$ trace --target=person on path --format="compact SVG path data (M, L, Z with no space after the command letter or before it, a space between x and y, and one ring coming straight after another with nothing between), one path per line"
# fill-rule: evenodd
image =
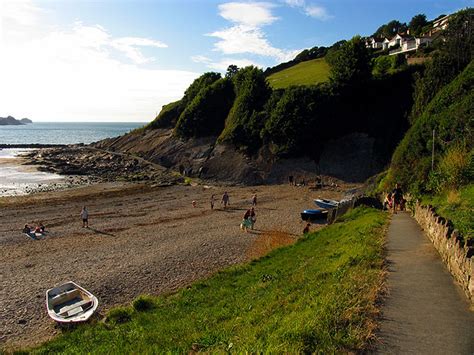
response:
M221 202L224 206L224 210L227 206L228 205L230 205L230 199L228 194L227 191L223 194Z
M403 192L399 184L398 183L395 185L395 189L392 192L393 204L392 202L393 207L393 211L395 214L397 210L397 206L400 206L403 198Z
M254 194L252 197L252 206L256 206L257 204L257 194Z
M82 227L85 228L89 228L88 223L88 219L89 213L86 207L87 206L83 206L82 210L80 214L83 223Z
M212 194L210 200L210 204L211 210L213 210L215 202L215 194Z

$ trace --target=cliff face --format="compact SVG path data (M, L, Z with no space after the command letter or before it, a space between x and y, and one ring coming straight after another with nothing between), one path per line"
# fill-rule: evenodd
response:
M331 141L326 145L319 161L304 157L287 159L279 158L273 154L268 146L263 147L253 156L246 155L230 144L216 144L216 137L195 138L187 140L183 140L175 136L172 129L156 129L130 133L120 137L108 139L95 143L95 147L139 156L149 161L177 171L186 176L199 177L204 179L231 183L246 184L278 183L287 181L288 175L293 175L299 183L302 179L312 180L321 175L334 177L335 179L353 182L361 182L382 168L381 164L377 161L373 141L365 134L352 134L337 140ZM340 142L351 142L344 145ZM354 154L358 150L361 154Z

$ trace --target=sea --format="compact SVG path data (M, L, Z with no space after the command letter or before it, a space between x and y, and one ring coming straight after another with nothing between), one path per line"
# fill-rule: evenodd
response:
M17 126L0 126L0 144L75 144L82 143L87 144L107 138L119 136L129 132L144 125L144 123L86 123L43 122ZM36 191L46 191L69 185L69 181L63 176L39 171L34 167L21 165L17 158L31 149L16 148L14 149L0 149L0 197L23 195Z
M39 122L17 126L0 126L0 144L71 144L84 143L86 144L101 140L106 138L120 136L144 125L146 123L117 122L109 122L105 123L97 122Z

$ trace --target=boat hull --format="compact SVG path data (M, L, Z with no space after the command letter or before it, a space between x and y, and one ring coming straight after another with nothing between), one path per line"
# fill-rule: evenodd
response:
M333 209L338 207L339 203L339 202L334 200L320 199L315 199L314 202L317 207L325 209Z
M74 282L70 281L66 283L46 291L46 306L49 316L58 323L74 323L87 321L94 313L98 306L98 299L91 293Z
M305 211L301 212L301 216L302 220L308 221L317 220L323 220L327 219L328 211L324 210L303 210Z

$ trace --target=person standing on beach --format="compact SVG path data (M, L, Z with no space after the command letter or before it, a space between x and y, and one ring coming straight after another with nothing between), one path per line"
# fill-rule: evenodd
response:
M211 210L213 210L215 202L215 194L212 194L210 200L210 204Z
M252 206L256 206L257 204L257 194L254 194L252 197Z
M84 228L88 228L88 218L89 214L87 209L84 205L80 214L83 223L82 227Z
M224 209L228 206L226 205L230 205L230 201L229 196L227 192L225 192L222 197L221 203L224 205Z

